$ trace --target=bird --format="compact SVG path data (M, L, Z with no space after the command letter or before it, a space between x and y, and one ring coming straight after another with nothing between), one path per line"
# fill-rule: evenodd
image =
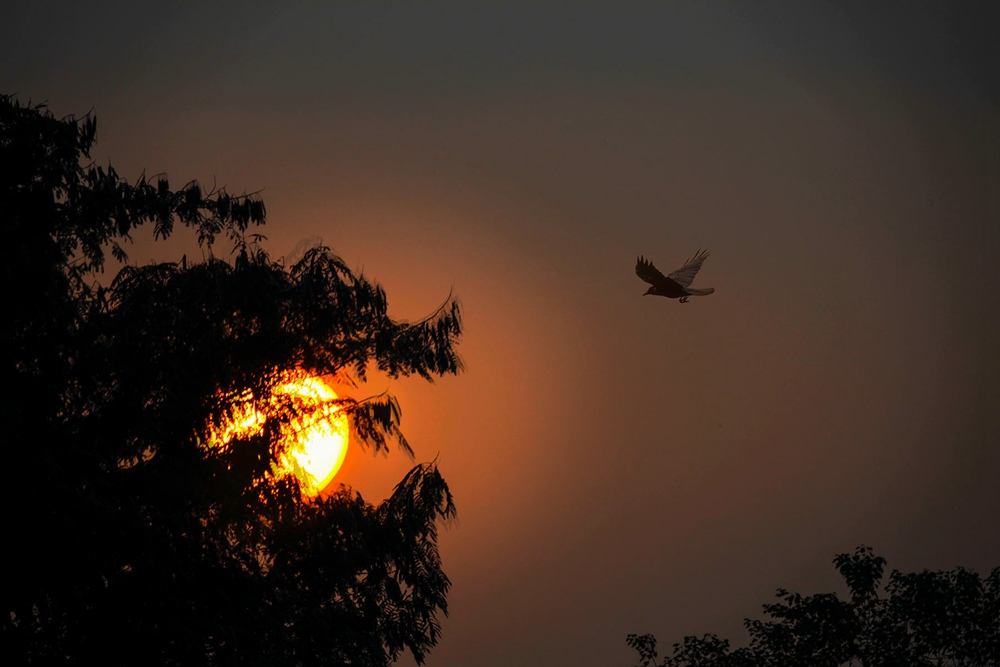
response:
M680 298L680 303L687 303L690 296L702 296L712 294L715 288L696 289L690 287L696 274L709 254L708 250L700 250L680 268L665 277L651 262L640 255L637 259L635 271L638 277L651 285L643 295L656 295L671 298Z

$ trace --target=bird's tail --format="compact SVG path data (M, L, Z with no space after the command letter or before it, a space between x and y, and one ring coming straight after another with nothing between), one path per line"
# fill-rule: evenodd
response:
M701 296L709 295L714 293L715 289L713 288L697 289L693 288L687 288L686 292L690 295Z

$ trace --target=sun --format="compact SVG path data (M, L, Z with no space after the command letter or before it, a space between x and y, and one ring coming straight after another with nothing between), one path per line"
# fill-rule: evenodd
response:
M325 381L318 377L295 372L286 374L284 381L275 388L264 406L249 400L236 400L221 427L209 429L206 445L210 448L222 447L238 435L244 437L257 434L263 429L267 411L291 404L295 406L297 415L283 425L281 433L283 452L271 468L271 474L275 479L294 474L304 495L315 497L330 483L344 462L349 442L349 430L347 417L336 402L338 396Z
M317 377L300 377L280 385L275 393L298 397L318 406L315 412L294 422L295 430L280 460L277 472L283 474L295 474L304 492L311 496L318 495L332 480L344 462L348 446L348 425L347 418L338 406L329 407L339 397L324 381Z

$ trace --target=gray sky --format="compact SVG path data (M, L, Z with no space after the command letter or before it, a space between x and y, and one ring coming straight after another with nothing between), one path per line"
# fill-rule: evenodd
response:
M838 586L831 558L864 542L901 569L999 566L1000 374L997 261L1000 254L1000 57L986 17L949 3L857 3L853 9L818 3L435 3L423 8L386 3L87 4L38 2L1 10L0 91L48 103L56 115L98 113L97 158L130 177L166 171L175 186L192 179L263 193L269 214L267 249L282 257L304 239L320 239L387 288L393 313L408 319L429 313L453 287L466 308L465 374L429 385L414 379L393 384L418 460L437 459L457 498L460 521L441 535L445 568L454 583L444 634L428 665L628 665L627 632L654 632L665 646L688 634L716 632L740 642L742 618L757 615L779 585L809 594ZM700 246L713 252L694 284L717 292L687 304L649 296L633 271L638 253L673 271ZM339 479L376 501L412 463L399 452L385 459L352 450ZM185 245L136 238L135 259L175 260Z

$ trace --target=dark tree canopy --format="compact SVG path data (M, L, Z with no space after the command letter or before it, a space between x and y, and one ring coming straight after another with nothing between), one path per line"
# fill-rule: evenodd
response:
M651 635L629 635L626 642L639 653L639 667L838 667L846 665L862 667L994 667L1000 664L1000 566L984 578L964 567L949 571L891 572L882 596L880 590L886 561L862 545L852 554L839 554L833 561L849 588L849 601L831 593L806 596L779 589L776 603L763 605L768 621L746 619L744 623L750 636L749 645L731 651L729 642L713 634L690 636L673 645L672 654L657 662L656 638Z
M393 377L415 374L428 379L461 370L455 347L461 332L460 307L451 297L434 315L414 324L391 319L381 287L354 273L327 248L315 247L290 268L270 259L251 230L265 222L264 204L254 196L202 190L194 181L175 191L163 176L129 182L88 159L97 131L94 117L55 119L43 105L22 105L10 96L0 96L0 219L9 252L3 264L6 289L2 338L6 475L4 533L8 562L3 579L2 664L297 665L325 664L386 665L407 649L421 662L436 640L449 586L437 550L437 524L455 514L450 491L434 465L418 465L401 481L390 498L375 507L348 488L315 502L305 502L292 475L275 479L268 471L281 452L280 425L308 408L291 398L267 412L263 431L212 449L204 446L208 426L223 421L234 400L266 397L289 369L359 384L373 368ZM145 225L158 240L182 227L195 232L207 260L124 267L106 287L97 282L108 252L124 263L130 235ZM399 428L399 406L390 395L341 402L351 419L353 440L379 452L395 443L410 452ZM228 260L214 258L212 248L222 240Z

